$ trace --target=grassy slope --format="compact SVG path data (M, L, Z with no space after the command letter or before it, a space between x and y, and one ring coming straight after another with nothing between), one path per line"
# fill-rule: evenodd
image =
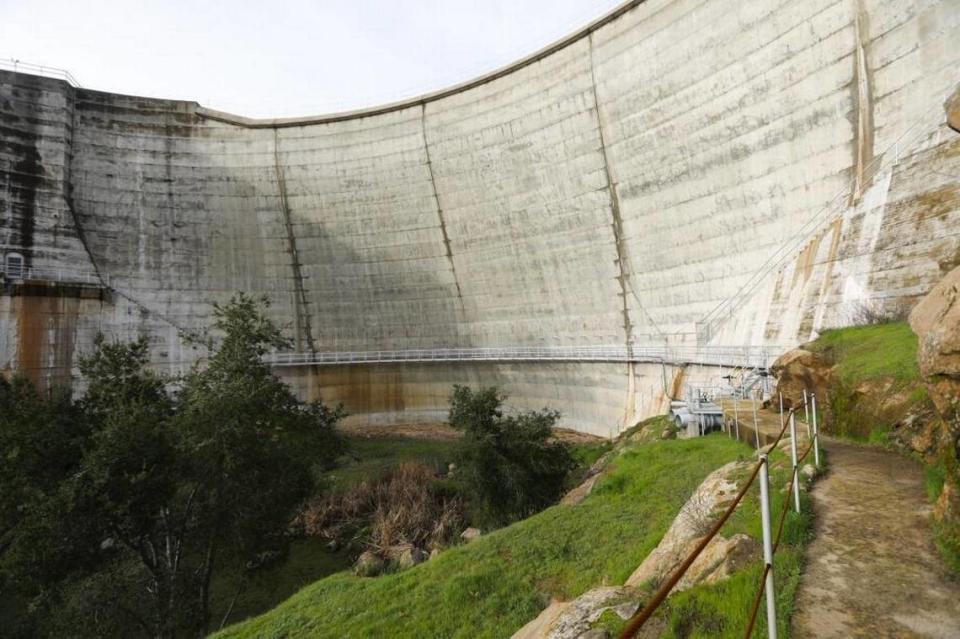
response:
M325 474L325 480L336 490L344 489L363 480L375 480L397 465L406 462L420 462L433 469L439 470L444 469L453 460L454 450L458 443L456 440L433 440L397 437L378 437L372 438L348 437L349 452L339 460L337 468Z
M664 638L741 638L745 629L745 618L753 603L762 570L761 558L758 554L756 561L726 580L716 584L699 586L671 596L656 616L665 625ZM789 637L794 601L803 566L803 552L812 535L813 515L809 496L804 491L801 495L801 515L789 509L780 546L775 556L774 567L777 596L778 637ZM758 489L755 484L720 533L727 537L744 532L759 541L762 537ZM771 456L771 511L775 528L785 505L792 507L792 501L783 490L790 478L788 455L776 450ZM606 613L599 623L616 637L627 624L611 613ZM762 602L753 636L766 636L766 622Z
M661 538L685 499L710 471L733 459L751 455L748 448L721 435L692 440L661 442L630 448L615 460L615 468L579 507L552 507L535 516L484 537L468 545L448 550L433 560L405 572L365 580L342 572L314 583L267 614L224 631L222 637L350 637L373 636L414 637L506 637L538 614L552 596L570 598L602 583L621 584Z
M837 371L842 381L851 384L887 377L906 384L920 379L917 361L917 338L907 322L894 322L885 324L850 327L825 331L810 347L815 351L828 354L837 365Z

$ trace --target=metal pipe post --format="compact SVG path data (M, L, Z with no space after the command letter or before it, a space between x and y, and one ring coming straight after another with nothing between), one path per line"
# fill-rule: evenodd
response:
M820 466L819 444L818 425L817 418L816 399L815 395L812 395L812 406L813 428L813 441L815 465L819 470Z
M773 547L769 490L769 460L767 454L760 454L760 461L761 465L760 474L761 516L762 520L764 563L769 566L765 583L765 593L768 633L769 639L776 639L777 635L775 589L774 591Z
M805 388L803 390L803 399L804 403L805 417L808 433L808 437L812 439L812 434L810 418L808 400L808 394Z
M735 395L733 399L734 407L734 413L735 437L739 442L739 425L738 404L738 400Z
M783 404L783 400L782 393L778 393L779 397L780 424L782 431L784 426Z
M752 402L752 407L755 436L756 448L759 454L760 449L759 428L758 418L756 404L756 397L755 395L751 398Z
M797 437L795 419L795 413L790 413L790 420L791 442L791 451L793 474L793 488L796 512L800 513L799 478L797 442Z

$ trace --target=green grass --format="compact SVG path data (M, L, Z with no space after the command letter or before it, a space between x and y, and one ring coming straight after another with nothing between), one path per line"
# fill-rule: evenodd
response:
M671 596L656 615L657 620L665 627L662 636L674 638L742 638L745 629L746 617L751 607L760 582L763 565L759 554L757 560L728 579L715 584L698 586ZM790 480L788 455L778 451L771 455L771 509L774 528L779 524L779 518L785 506L789 507L781 544L774 558L774 578L776 583L778 632L780 637L789 637L790 622L804 561L804 547L812 537L812 506L806 492L801 493L801 514L794 513L792 498L781 490ZM745 533L759 541L763 539L758 489L754 486L720 533L728 538L737 533ZM628 623L608 612L597 625L607 629L616 637ZM762 601L753 636L766 636L765 607ZM825 465L826 459L821 450L821 463Z
M341 490L364 480L374 480L384 475L391 469L404 462L420 462L435 470L445 470L448 464L453 461L455 448L459 442L455 440L431 440L415 438L393 437L347 437L348 452L338 460L338 467L326 473L324 477L329 487L335 490Z
M621 584L657 544L686 498L710 471L731 460L751 456L748 448L720 434L692 440L658 442L628 448L615 459L613 469L580 506L552 507L528 519L485 536L471 544L450 549L431 561L409 570L366 580L341 572L310 585L267 614L223 631L221 637L499 637L508 636L537 615L551 597L570 598L602 583Z
M917 361L917 337L906 322L894 322L884 324L849 327L825 331L810 347L815 351L823 353L836 363L840 381L850 384L887 377L905 383L919 380L919 371Z
M293 541L286 557L275 565L256 571L243 587L226 623L239 621L264 612L290 596L306 585L326 576L349 568L351 561L345 553L332 553L327 549L323 540L315 538L304 538ZM239 584L240 576L236 571L216 572L211 583L211 613L215 628L219 626L230 605Z

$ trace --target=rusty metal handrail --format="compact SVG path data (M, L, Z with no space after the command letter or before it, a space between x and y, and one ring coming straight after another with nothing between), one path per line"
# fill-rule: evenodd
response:
M666 598L674 587L701 553L719 532L743 498L755 480L761 468L765 462L761 460L755 464L749 479L740 490L734 500L704 538L648 602L641 611L636 614L621 635L619 639L632 639L639 630ZM773 448L780 441L787 427L786 421L774 443ZM790 414L794 413L798 408L790 408Z

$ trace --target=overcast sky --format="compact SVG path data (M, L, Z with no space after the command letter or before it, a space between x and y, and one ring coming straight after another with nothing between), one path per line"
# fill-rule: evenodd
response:
M451 85L515 60L572 31L620 4L620 0L241 0L0 0L0 57L66 68L86 87L136 95L195 100L209 107L255 117L308 115L376 105Z

